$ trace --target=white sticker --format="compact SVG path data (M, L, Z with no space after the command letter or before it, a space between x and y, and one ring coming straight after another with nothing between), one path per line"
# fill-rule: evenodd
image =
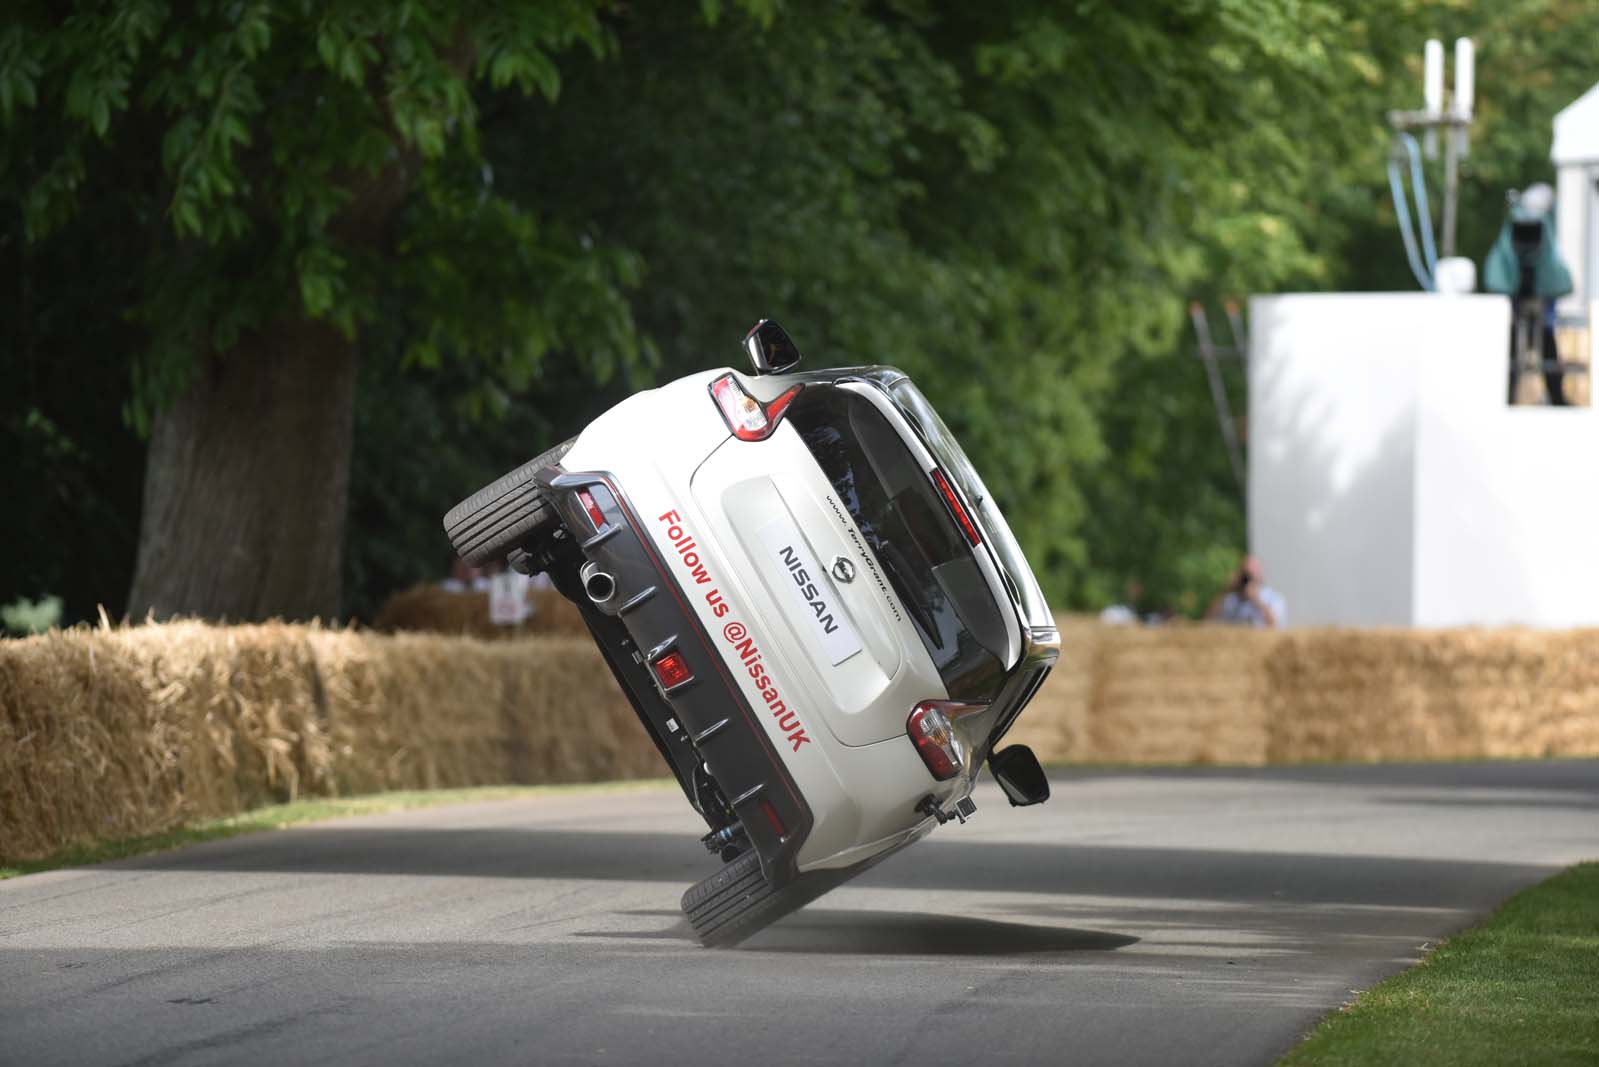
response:
M818 563L794 522L785 515L762 527L759 536L777 569L772 578L778 586L787 586L805 625L816 638L833 665L838 665L861 650L861 644L857 634L844 612L837 592Z

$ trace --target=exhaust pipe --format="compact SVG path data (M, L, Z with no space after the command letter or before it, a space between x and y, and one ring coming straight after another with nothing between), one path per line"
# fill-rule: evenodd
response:
M593 562L584 565L580 573L585 593L594 604L601 605L612 599L616 590L616 584L612 575L598 568Z

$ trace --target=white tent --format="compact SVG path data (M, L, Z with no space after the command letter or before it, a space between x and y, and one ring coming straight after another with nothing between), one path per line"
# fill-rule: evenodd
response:
M1599 85L1595 85L1577 100L1557 114L1554 120L1554 139L1551 157L1557 167L1569 164L1599 164Z
M1572 272L1575 292L1559 304L1562 315L1587 317L1589 306L1599 298L1599 84L1555 116L1551 157L1557 171L1557 218L1559 253Z

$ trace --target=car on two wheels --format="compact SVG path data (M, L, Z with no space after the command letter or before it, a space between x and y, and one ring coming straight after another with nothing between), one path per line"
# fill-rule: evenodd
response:
M717 368L630 396L566 441L481 489L449 512L444 526L461 558L476 566L503 560L524 573L544 572L578 608L616 679L707 829L703 842L723 866L683 894L682 909L704 945L734 944L951 820L971 816L974 779L985 764L1015 806L1047 800L1048 782L1030 750L999 742L1046 677L1059 651L1059 634L1036 580L996 504L937 412L906 375L886 366L798 372L798 350L780 326L764 320L744 340L755 373Z

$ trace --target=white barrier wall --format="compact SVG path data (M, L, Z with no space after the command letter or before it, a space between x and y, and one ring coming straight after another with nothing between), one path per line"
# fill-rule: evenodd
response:
M1447 297L1419 293L1290 295L1252 299L1249 380L1249 533L1251 550L1263 559L1268 583L1283 593L1292 625L1599 625L1599 419L1590 408L1511 407L1506 403L1510 302L1498 296Z

